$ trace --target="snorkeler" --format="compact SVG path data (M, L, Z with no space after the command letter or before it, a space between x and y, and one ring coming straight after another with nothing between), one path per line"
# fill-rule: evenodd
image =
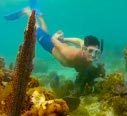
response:
M62 30L57 32L53 35L52 36L48 34L46 25L44 21L43 16L39 16L40 21L42 25L40 28L37 23L36 27L37 25L37 39L41 46L55 57L63 66L70 67L77 69L85 66L86 67L92 62L99 59L97 58L101 57L100 56L103 50L102 44L103 42L100 43L98 39L94 36L91 35L84 38L84 40L79 38L64 38ZM30 15L30 9L27 8L25 11L27 15ZM76 46L69 45L70 42Z
M30 16L31 14L31 10L36 10L38 16L41 23L41 27L40 27L37 22L36 25L37 40L43 48L52 54L63 66L72 67L76 69L77 70L82 67L84 68L84 66L87 67L89 63L90 63L98 59L100 56L103 50L103 44L102 40L100 44L99 40L96 37L91 35L84 38L84 40L79 38L64 38L63 36L63 32L61 31L56 32L52 37L47 31L47 27L43 18L43 17L42 13L38 12L36 2L36 0L30 0L30 8L28 7L24 8L21 10L10 14L5 16L6 19L9 20L15 20L26 14L26 15ZM77 46L72 46L67 43L71 43L75 45ZM78 46L80 47L75 47Z
M31 10L36 10L37 14L40 14L36 16L39 18L41 25L40 27L38 23L36 23L36 30L37 40L43 48L53 55L63 66L68 67L75 68L77 72L84 73L84 71L88 69L91 66L92 62L93 62L99 59L103 51L103 40L99 41L95 36L90 35L85 37L84 40L80 38L65 38L62 31L59 31L57 32L53 35L48 34L47 29L47 27L43 18L43 15L40 15L43 13L38 13L38 11L35 3L35 7L34 5L31 5L32 7L29 8L29 7L23 9L22 12L22 13L27 15L30 16L31 14ZM18 15L21 13L17 12L19 13L13 13L5 16L6 19L9 20L14 20L22 16L23 15ZM85 81L83 79L79 77L78 82ZM37 0L29 0L31 1L31 4L33 4L33 1L35 2ZM73 44L73 46L69 44L69 43Z

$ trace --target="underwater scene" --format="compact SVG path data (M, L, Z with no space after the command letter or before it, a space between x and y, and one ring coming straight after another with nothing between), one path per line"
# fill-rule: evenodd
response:
M1 0L0 3L0 77L0 116L127 116L127 0L50 0L7 0L3 1Z

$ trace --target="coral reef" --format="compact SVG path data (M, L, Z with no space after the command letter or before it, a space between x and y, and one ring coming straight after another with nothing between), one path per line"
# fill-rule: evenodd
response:
M127 116L127 95L125 96L116 96L112 98L112 106L114 110L115 114L117 114L119 116Z
M27 95L30 96L36 91L41 95L42 93L45 97L45 100L51 100L55 98L54 93L55 92L49 91L47 89L40 87L33 87L35 88L31 88L27 91Z
M29 111L28 111L24 114L22 115L25 116L67 116L69 112L69 109L65 101L61 99L54 99L54 100L46 102L47 103L44 102L45 105L46 103L46 108L43 107L43 106L38 109L37 107L36 109L36 107Z
M85 70L82 69L82 70L78 72L78 76L77 74L75 82L75 87L77 92L76 93L77 97L81 97L79 96L84 95L91 94L93 90L94 84L95 86L95 82L94 80L98 78L104 78L105 76L105 69L104 64L97 64L97 66L91 65Z
M4 113L7 113L8 109L8 104L9 106L8 101L9 99L10 101L10 97L12 96L10 96L12 92L12 84L9 82L6 86L1 89L3 89L0 94L1 94L0 97L0 111Z
M39 80L37 78L31 77L29 82L28 83L27 87L30 88L38 87L39 85Z
M69 112L71 112L75 110L79 107L80 101L80 99L75 97L70 96L66 96L66 97L61 98L64 100L65 100L69 108Z
M3 69L5 65L5 61L3 57L0 57L0 70L2 67Z
M73 81L70 80L67 80L63 81L64 82L60 85L59 92L59 97L71 96L71 91L72 93L74 89L74 85ZM66 89L65 90L65 88L66 88ZM62 91L63 90L65 91Z
M69 114L69 109L65 101L61 99L54 99L54 95L53 92L49 91L44 88L40 87L36 87L38 88L32 88L27 91L27 95L29 99L30 98L29 100L28 98L27 105L23 105L28 107L24 109L28 109L29 108L29 110L26 110L23 114L23 116L51 116L49 115L58 116L67 116L68 112ZM28 106L29 103L29 107Z
M66 80L65 77L60 75L56 72L47 73L48 69L47 63L39 60L34 64L38 64L34 71L43 73L46 72L46 74L43 74L38 78L30 74L32 73L33 67L33 61L35 49L35 11L33 11L31 16L29 20L28 28L24 34L24 43L20 47L17 57L15 69L12 63L9 65L9 69L5 69L5 62L4 58L0 57L0 116L69 116L127 116L127 86L125 85L125 81L124 74L120 72L115 72L105 76L105 71L104 64L99 64L96 66L90 65L84 72L84 67L82 67L78 70L78 74L75 83L71 80ZM127 47L124 52L126 64L126 71L127 69ZM101 78L101 81L95 80Z
M84 87L85 94L87 92L89 93L83 96L80 96L80 98L76 98L68 95L73 95L73 91L75 91L75 89L73 81L64 79L63 78L61 79L62 76L58 75L57 72L53 72L43 76L49 80L44 82L51 85L53 91L49 90L46 89L48 88L40 87L40 80L33 76L29 76L26 92L24 96L24 102L22 102L21 116L67 116L69 113L69 116L122 116L127 116L127 86L125 85L125 81L124 74L120 72L111 73L104 78L103 77L103 81L96 82L93 93L89 92L91 91L88 89L92 87L88 84ZM9 102L13 95L12 96L13 91L14 77L12 77L11 81L6 85L5 86L1 85L0 88L0 115L7 116L6 114L8 110L10 107ZM3 68L0 70L1 80L3 83L3 78L5 74L5 70L7 71L7 69ZM54 97L61 98L63 99L57 99ZM14 75L15 71L15 69L13 73Z
M67 80L65 76L61 75L60 75L55 71L51 72L48 74L50 75L44 76L47 77L49 83L47 84L50 84L51 89L54 91L57 98L62 98L67 96L71 96L75 97L77 96L73 96L74 90L75 89L73 80L68 79Z
M114 114L120 116L120 115L123 116L127 116L124 114L127 114L127 88L124 83L125 82L124 77L125 76L121 73L117 72L118 73L113 73L107 76L107 78L103 83L103 87L101 95L100 96L102 102L103 100L102 105L107 108L108 106L109 108L109 106L113 108Z
M1 86L5 86L7 82L9 82L11 80L11 76L12 70L8 69L7 70L5 66L5 62L4 58L0 58L0 84Z
M127 72L127 46L124 51L124 55L125 63L125 68Z
M95 84L100 84L95 86L95 90L96 89L100 91L93 93L95 94L91 94L80 97L81 101L81 102L78 108L75 110L71 112L70 111L70 116L77 116L75 115L81 116L85 115L86 116L127 116L127 87L124 82L125 82L125 79L123 73L117 72L113 73L112 73L106 76L106 78L102 81ZM97 88L98 86L99 88L99 89Z
M0 69L0 85L2 85L2 81L4 76L4 74L3 70Z
M35 34L35 11L32 11L32 15L30 17L28 25L28 29L25 32L24 41L23 45L20 46L19 52L17 57L16 66L12 76L12 92L8 99L9 99L7 114L9 116L20 116L21 114L22 107L25 96L26 91L28 82L29 81L31 72L33 68L33 64L32 61L34 57L35 45L35 39L36 41Z
M103 87L102 91L103 89L102 93L105 94L110 94L111 95L116 87L119 85L124 86L124 80L125 82L124 77L124 75L122 73L116 72L117 73L113 73L109 75L107 75L107 77L103 83Z
M88 96L83 97L79 98L81 99L81 102L78 108L72 112L71 111L70 116L96 116L97 113L101 111L99 110L100 104L100 102L98 102L98 98L96 96L92 96L90 95ZM106 116L105 114L104 116Z

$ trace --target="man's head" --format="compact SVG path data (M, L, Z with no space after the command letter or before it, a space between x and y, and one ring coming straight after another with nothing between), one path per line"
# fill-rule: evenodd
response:
M100 42L99 41L95 36L89 35L90 36L86 36L84 39L84 44L86 47L91 46L98 46L99 49L100 47Z
M103 45L102 41L100 45L100 41L94 36L90 35L88 37L87 35L84 39L84 48L86 53L91 61L97 60L99 57L102 51Z

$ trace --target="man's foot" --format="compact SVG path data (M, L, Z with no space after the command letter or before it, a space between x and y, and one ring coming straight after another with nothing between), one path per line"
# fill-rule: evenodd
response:
M31 16L32 11L31 10L29 7L25 7L27 8L24 8L24 13L26 13L26 15Z

